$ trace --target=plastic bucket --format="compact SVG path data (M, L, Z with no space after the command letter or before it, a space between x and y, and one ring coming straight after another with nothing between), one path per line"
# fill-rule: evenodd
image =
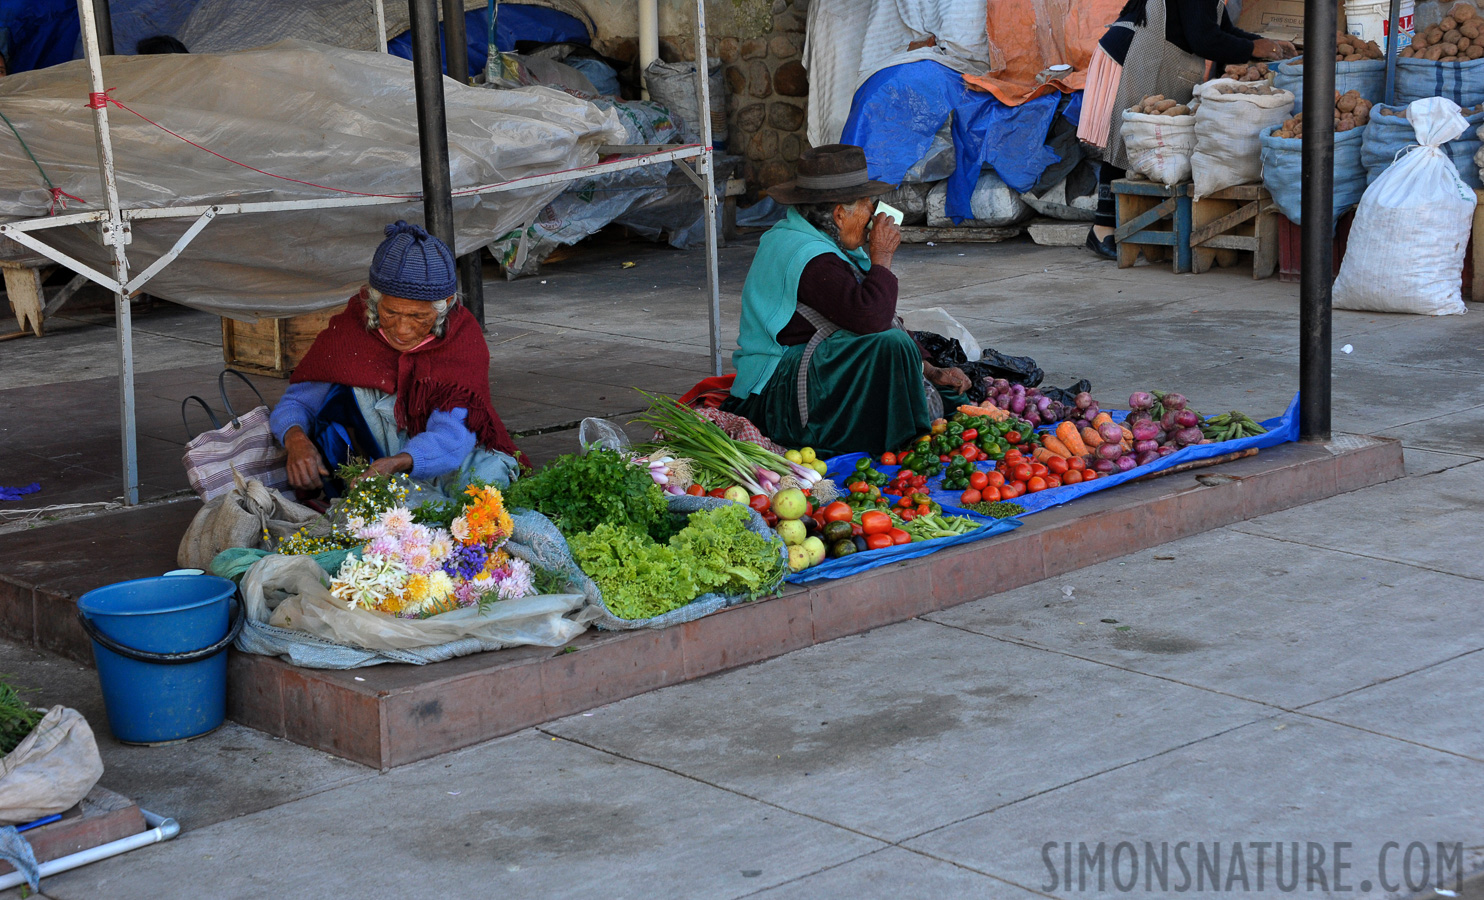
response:
M1390 9L1390 0L1374 0L1367 2L1360 0L1348 0L1344 3L1346 26L1346 31L1365 40L1373 41L1383 50L1387 49ZM1398 18L1398 50L1411 44L1414 31L1414 0L1402 0Z
M154 577L113 584L87 592L78 600L78 618L91 639L110 728L117 740L137 744L165 743L200 736L220 726L225 719L227 649L242 627L243 611L240 601L230 616L236 586L231 581L211 575Z

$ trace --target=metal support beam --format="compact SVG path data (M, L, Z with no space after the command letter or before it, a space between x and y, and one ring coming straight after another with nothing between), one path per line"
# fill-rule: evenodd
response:
M383 53L388 53L388 37L387 33L384 0L373 0L375 16L377 24L378 44L378 50Z
M1400 48L1398 39L1399 29L1398 30L1401 0L1391 0L1386 35L1386 72L1384 92L1384 103L1388 105L1394 105L1395 76L1397 64L1397 55Z
M443 0L443 34L448 77L460 84L468 84L470 75L466 23L462 0ZM477 249L458 258L462 301L483 328L484 322L484 302L481 251Z
M1305 65L1303 74L1302 203L1302 239L1300 316L1300 439L1306 441L1328 441L1331 433L1331 363L1334 218L1332 209L1334 148L1333 109L1335 70L1332 65ZM1330 2L1305 4L1305 56L1311 60L1333 60L1336 46L1336 6Z
M714 179L714 156L708 71L709 63L704 0L697 0L695 7L696 23L696 67L698 110L703 155L696 159L696 171L703 179L702 193L706 240L706 261L708 312L711 367L714 375L721 375L723 370L720 339L721 330L720 313L718 247L718 207Z
M420 146L425 222L426 229L454 249L455 241L448 144L439 41L437 0L408 0L410 16L413 67Z
M90 0L97 31L97 41L100 55L114 55L115 52L111 19L111 12L108 0Z

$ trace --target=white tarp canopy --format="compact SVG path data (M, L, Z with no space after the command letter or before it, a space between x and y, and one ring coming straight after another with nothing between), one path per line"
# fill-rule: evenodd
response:
M280 180L219 159L119 108L108 111L123 209L221 203L347 198L360 194L419 194L422 187L412 65L400 58L291 40L246 53L103 57L104 80L114 98L140 114L224 156L269 172L325 188ZM398 218L422 222L421 202L220 216L144 288L149 294L230 317L287 316L339 304L362 283L383 225ZM459 197L458 190L593 164L601 144L622 142L626 134L615 113L550 88L494 90L444 80L458 253L466 253L530 221L564 186L554 184ZM87 202L69 202L68 212L104 208L85 62L75 62L0 79L0 106L57 187ZM0 128L0 221L47 216L51 198L36 167L8 128ZM129 255L136 271L165 253L192 221L178 218L135 221ZM97 225L34 231L35 236L105 272L111 267L111 251L96 240Z

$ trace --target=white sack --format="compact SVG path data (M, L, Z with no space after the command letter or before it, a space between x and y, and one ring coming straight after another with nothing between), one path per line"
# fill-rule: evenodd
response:
M1169 116L1126 112L1122 116L1121 131L1131 169L1160 184L1171 185L1189 181L1192 173L1191 156L1196 146L1196 114Z
M1195 114L1196 145L1191 160L1195 199L1232 186L1259 182L1262 176L1260 133L1269 126L1279 124L1290 115L1294 104L1293 93L1276 88L1271 94L1229 94L1220 92L1220 86L1241 86L1245 83L1229 79L1215 79L1197 87L1200 105Z
M1436 315L1462 314L1467 311L1460 294L1463 259L1471 233L1476 194L1463 180L1440 146L1458 137L1468 127L1458 105L1443 97L1416 100L1406 109L1419 146L1406 152L1367 188L1358 207L1341 270L1333 288L1333 307L1344 309Z
M89 793L103 774L103 766L92 730L84 717L75 710L58 705L50 709L33 731L0 761L0 826L21 824L71 809Z

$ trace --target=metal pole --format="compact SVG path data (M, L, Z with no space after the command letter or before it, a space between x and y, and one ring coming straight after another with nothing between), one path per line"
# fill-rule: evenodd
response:
M1384 97L1385 104L1391 106L1394 102L1394 91L1397 55L1399 50L1398 29L1401 0L1391 0L1386 38L1386 71Z
M705 14L705 0L696 0L696 70L701 139L706 151L696 161L696 169L703 182L703 212L705 219L707 276L709 308L710 352L713 375L722 375L722 359L720 341L721 324L720 319L719 276L717 238L717 207L713 161L714 157L709 88L709 66Z
M443 0L443 34L448 77L462 85L469 84L469 59L465 17L462 0ZM458 258L462 301L482 327L484 323L484 304L481 250L477 249Z
M111 19L111 12L108 0L91 0L91 6L95 20L98 47L100 55L114 55L115 52Z
M126 293L120 291L115 294L115 304L118 351L122 473L123 496L126 504L133 505L139 501L137 446L132 348L132 328L129 299ZM105 196L107 218L100 223L101 239L105 246L112 245L114 254L114 278L121 286L128 281L128 264L125 247L129 239L129 228L122 218L116 180L106 104L98 104L93 113L100 173ZM89 72L91 93L101 96L105 90L101 62L100 38L93 0L79 0L79 10L85 54Z
M388 40L386 32L386 22L384 0L374 0L374 8L377 25L378 46L379 52L388 53Z
M1302 241L1300 319L1300 440L1328 441L1331 431L1331 364L1333 257L1334 224L1332 203L1334 146L1333 105L1335 75L1336 7L1332 0L1306 4L1304 33L1306 64L1303 72L1302 203Z
M409 0L413 68L421 157L425 226L430 233L444 241L451 249L455 246L449 158L439 42L437 0Z

